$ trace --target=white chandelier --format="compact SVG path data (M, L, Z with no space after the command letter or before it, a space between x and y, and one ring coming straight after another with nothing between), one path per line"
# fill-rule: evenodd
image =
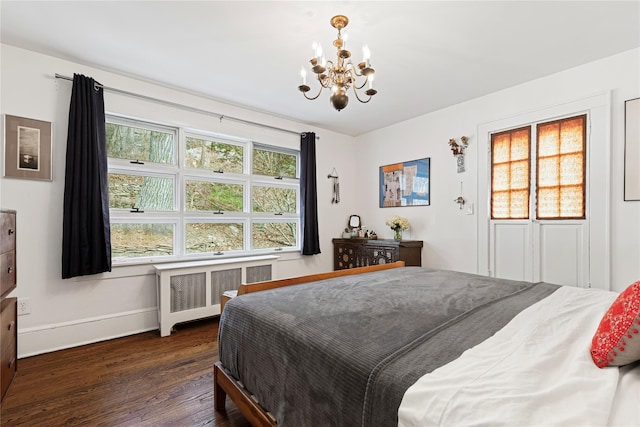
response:
M349 100L347 92L351 87L357 99L362 103L368 103L377 92L372 86L375 71L370 65L370 53L367 46L363 46L363 60L355 67L351 60L351 54L345 47L347 36L342 34L342 30L347 26L349 21L345 15L337 15L332 18L330 22L332 26L338 30L337 40L332 41L337 50L337 57L336 62L325 60L321 46L314 42L315 57L310 60L312 70L320 84L320 88L317 94L310 98L307 94L311 89L306 83L306 71L303 66L301 70L302 83L298 88L308 100L317 99L324 88L331 88L332 93L330 99L331 103L338 112L346 107ZM369 97L366 99L361 98L358 92L368 84L368 88L363 92ZM360 85L357 81L359 77L364 77Z

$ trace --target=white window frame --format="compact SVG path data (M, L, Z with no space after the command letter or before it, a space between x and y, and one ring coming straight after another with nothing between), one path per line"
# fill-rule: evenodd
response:
M115 114L107 113L107 122L125 126L129 126L174 133L174 164L146 163L142 165L132 165L129 159L108 158L108 173L169 177L174 180L174 205L172 211L134 213L126 209L110 209L111 223L153 223L174 224L174 254L170 256L160 256L121 258L113 258L114 266L201 259L224 258L251 255L290 252L299 252L301 246L300 195L299 181L300 173L300 152L296 150L191 128L174 126ZM211 211L186 211L186 183L190 180L218 183L243 184L243 212L225 212L219 217ZM186 166L186 140L187 136L243 147L243 173L221 173ZM186 231L187 223L207 223L236 222L243 224L243 248L239 250L192 254L186 254ZM296 193L296 212L279 214L275 219L273 213L253 213L252 199L253 185L293 189ZM280 248L253 249L252 234L252 224L266 222L292 222L296 224L296 246ZM278 178L262 175L251 175L253 148L261 149L296 156L296 178Z

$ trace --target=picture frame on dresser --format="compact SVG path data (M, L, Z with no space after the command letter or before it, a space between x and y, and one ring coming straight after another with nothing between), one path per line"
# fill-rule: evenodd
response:
M379 208L414 206L426 206L430 205L430 157L420 159L386 165L379 167Z
M4 177L52 181L52 123L45 121L22 117L5 114L4 119L5 140L4 151L5 156Z

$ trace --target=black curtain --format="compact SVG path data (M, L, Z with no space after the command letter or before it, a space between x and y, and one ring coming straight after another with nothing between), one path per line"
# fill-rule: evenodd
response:
M301 178L300 182L301 190L301 214L302 236L302 249L301 253L304 255L313 255L321 253L320 249L318 225L317 198L316 159L316 151L315 147L316 139L315 133L311 132L301 134Z
M74 74L69 116L66 159L63 228L62 279L111 271L111 248L108 194L106 138L103 88L91 78L78 74Z

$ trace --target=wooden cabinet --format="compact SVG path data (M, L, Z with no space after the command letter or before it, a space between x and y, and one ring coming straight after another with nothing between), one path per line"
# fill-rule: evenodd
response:
M0 289L0 296L5 296L16 287L17 280L16 271L16 211L0 211Z
M402 261L408 266L421 266L421 250L423 246L423 241L415 240L406 240L398 241L394 240L372 239L345 239L338 238L333 239L334 251L334 270L337 270Z
M0 403L3 399L17 371L17 298L6 298L7 294L16 288L17 281L16 258L16 211L0 211L0 339Z
M15 376L17 369L17 298L4 298L0 303L0 325L1 329L0 338L0 401L4 399L8 389Z

